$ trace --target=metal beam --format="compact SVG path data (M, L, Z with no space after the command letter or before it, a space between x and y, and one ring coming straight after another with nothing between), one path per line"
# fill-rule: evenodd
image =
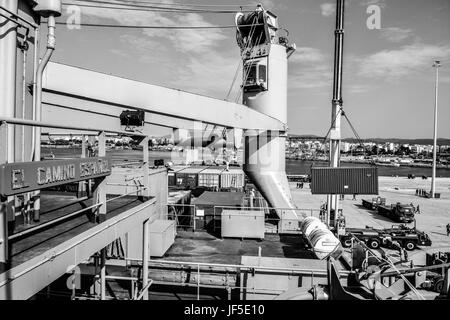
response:
M93 101L89 99L79 98L69 96L62 94L47 92L43 92L43 106L42 115L43 121L52 121L56 119L64 123L71 124L78 123L82 125L89 123L108 123L108 128L111 124L118 130L123 130L120 126L119 117L121 112L126 109L124 107ZM170 128L194 129L194 121L172 117L160 114L150 113L146 113L145 118L146 125L142 131L146 133L149 129L149 125L155 125ZM60 115L66 114L65 117ZM66 116L69 114L74 116Z
M43 85L45 91L67 96L113 105L118 107L143 110L154 113L189 120L195 120L227 127L233 127L247 129L253 129L287 131L287 126L280 121L242 105L182 91L149 84L79 68L56 63L49 63L46 69Z
M0 300L22 300L27 299L35 294L57 279L68 271L68 267L73 267L87 260L91 255L100 250L116 239L120 236L132 230L138 225L142 225L156 210L156 199L151 199L106 221L51 249L36 257L5 272L0 275Z

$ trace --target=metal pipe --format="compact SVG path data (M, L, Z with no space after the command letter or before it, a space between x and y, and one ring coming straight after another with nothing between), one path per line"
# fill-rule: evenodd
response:
M140 293L137 297L136 300L144 299L142 300L148 300L148 291L151 285L153 284L153 280L150 280L143 288Z
M48 18L48 26L47 45L47 49L37 69L36 82L36 88L35 97L34 97L36 101L35 106L36 109L35 118L36 121L41 121L42 113L42 83L43 73L47 64L49 61L55 49L55 44L56 40L55 35L55 18L54 14L50 14ZM41 155L41 130L40 126L35 128L34 155L34 161L40 161ZM36 191L34 194L34 204L33 221L40 221L40 191Z
M101 260L100 281L100 291L101 289L100 298L101 300L105 300L106 294L106 277L105 279L106 273L106 263L105 265L106 257L106 249L103 248L100 253L101 257L100 256Z
M1 43L0 48L0 86L2 89L0 96L0 117L3 116L9 117L15 115L15 108L16 62L17 21L12 20L13 26L9 23L3 23L0 29L0 39ZM7 162L14 162L14 128L8 126L7 155ZM3 10L15 16L18 9L18 0L6 0L2 2L6 8L2 7Z
M296 272L300 273L309 274L313 272L316 274L326 275L327 271L318 269L308 269L290 268L278 267L280 268L275 268L260 266L249 266L229 264L204 263L200 262L186 262L180 261L160 260L155 261L149 261L149 263L153 264L166 264L181 265L185 265L204 266L209 268L214 267L232 268L234 269L238 268L243 269L252 269L272 271L281 271ZM137 259L133 259L128 258L124 259L127 261L138 262L142 260ZM339 272L342 274L348 274L349 272L343 270Z
M438 96L439 74L439 67L441 66L440 61L435 61L433 65L436 69L435 82L435 94L434 117L434 125L433 148L433 160L432 173L431 194L431 198L435 198L435 189L436 169L437 147L437 123L438 101Z
M40 53L39 46L39 28L36 28L35 31L34 53L33 74L33 95L35 94L37 89L37 75L38 61L39 51ZM33 160L35 144L35 130L32 130L31 135L31 146L30 161L32 161ZM36 100L33 96L32 103L32 120L35 121L36 119Z
M149 219L148 219L144 221L143 226L143 247L142 254L143 264L142 269L143 267L142 274L142 282L143 288L141 294L139 295L138 300L143 296L143 300L148 300L148 295L147 289L148 291L149 283L148 275L149 249L149 223L150 225ZM143 294L147 292L147 293L147 294Z
M17 118L0 116L0 122L2 121L13 124L32 126L51 128L65 129L69 129L81 131L92 131L97 132L102 131L106 132L119 134L121 135L130 136L145 137L146 135L141 133L135 132L137 133L126 131L117 131L104 128L80 127L73 126L61 125L54 123L38 121L29 120L25 120Z
M27 44L28 34L28 30L27 30L24 41L24 43L22 46L23 57L22 66L22 101L21 105L22 111L22 119L25 119L26 115L25 111L26 107L25 105L26 99L26 70L28 43ZM25 126L22 126L21 135L21 161L25 163Z

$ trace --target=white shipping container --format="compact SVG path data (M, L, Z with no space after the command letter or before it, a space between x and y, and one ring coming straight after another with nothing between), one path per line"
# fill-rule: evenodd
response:
M220 176L220 187L223 188L243 188L245 179L244 178L244 173L242 170L238 169L231 169L228 171L223 171Z

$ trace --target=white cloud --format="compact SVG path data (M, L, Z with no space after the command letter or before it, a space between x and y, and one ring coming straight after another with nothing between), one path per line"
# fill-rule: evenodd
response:
M336 7L337 6L333 3L324 3L320 5L321 10L321 14L324 16L328 17L335 13Z
M411 29L404 29L395 27L391 27L389 28L385 28L381 29L381 37L387 40L388 41L396 43L407 39L413 36L415 36L414 35Z
M292 63L306 63L319 62L324 60L324 56L319 49L315 48L307 47L300 47L299 46L289 60Z
M176 77L172 82L176 87L187 91L210 95L219 99L224 99L232 83L236 69L240 60L239 52L237 48L235 52L228 50L225 52L215 52L206 59L201 56L193 56L186 60L182 68L177 70ZM238 87L241 82L241 78L239 76L234 86L233 92L230 96L230 99L234 97Z
M229 66L236 66L239 58L238 46L233 46L237 52L221 51L221 42L228 38L222 29L143 29L134 34L119 34L118 39L124 46L120 49L112 49L108 51L121 58L132 57L141 63L156 65L160 68L159 72L160 78L158 82L171 87L176 87L182 90L205 94L210 94L218 98L224 98L231 84L235 69ZM113 20L116 24L131 25L186 26L215 26L215 24L206 21L202 15L194 13L189 13L172 15L159 12L145 12L121 10L112 10L92 8L83 8L82 22L106 23L104 19ZM182 55L183 59L174 59L175 54Z
M421 72L431 68L434 59L446 59L450 58L450 45L432 45L417 43L415 44L402 46L400 49L392 50L383 50L361 59L359 73L365 77L374 78L381 78L392 81L396 80L400 78Z
M362 0L364 1L358 0L360 5L364 6L377 5L381 8L383 9L386 8L386 0Z
M290 65L289 78L289 88L294 89L307 89L320 88L332 85L332 61L331 56L325 55L317 48L307 47L299 47L289 60Z
M174 16L158 12L145 11L145 12L125 10L114 10L86 7L82 7L82 19L83 23L87 19L91 22L100 18L114 20L119 24L128 25L150 25L171 27L176 26L214 26L214 24L207 22L201 15L194 13L178 14ZM222 40L226 38L221 29L163 29L143 29L141 33L145 36L140 40L144 42L150 40L154 43L158 39L163 41L169 41L172 46L178 51L184 53L188 52L193 53L205 52L217 45L218 41ZM163 42L158 45L164 45Z

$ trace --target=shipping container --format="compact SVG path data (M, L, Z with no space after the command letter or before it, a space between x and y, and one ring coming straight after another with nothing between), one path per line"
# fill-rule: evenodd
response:
M220 227L220 215L223 209L222 207L240 208L244 206L244 200L245 194L242 192L212 192L206 191L197 199L196 199L191 203L195 205L195 211L196 229L205 229L212 232Z
M173 166L175 167L171 167L168 172L168 185L171 186L176 186L176 173L186 168L186 166Z
M192 189L197 187L198 185L198 174L202 171L206 169L205 167L188 167L175 173L176 183L176 187L188 188Z
M244 187L245 183L245 175L242 169L238 168L230 168L228 171L224 170L220 175L220 187L223 188L233 188L240 189Z
M220 186L220 177L221 173L226 169L222 167L210 167L200 172L198 176L198 186L213 188L219 188Z
M311 169L311 190L312 194L353 194L374 195L378 195L378 174L377 167L341 167L337 168L325 167L315 167Z

